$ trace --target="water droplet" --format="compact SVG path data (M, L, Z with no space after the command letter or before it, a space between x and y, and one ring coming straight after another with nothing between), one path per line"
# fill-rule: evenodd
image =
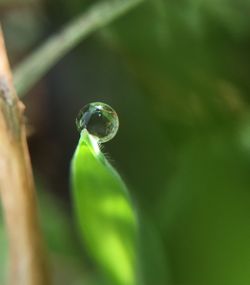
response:
M76 119L76 124L77 128L80 133L85 129L92 135L96 137L100 143L106 142L112 139L116 134L118 130L119 124L117 113L109 105L99 102L94 102L96 103L91 103L85 106L80 110Z

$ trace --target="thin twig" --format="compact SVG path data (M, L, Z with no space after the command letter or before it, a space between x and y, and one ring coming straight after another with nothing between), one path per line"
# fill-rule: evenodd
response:
M30 161L26 140L25 123L24 125L23 114L24 107L17 97L12 81L12 75L9 66L2 32L0 27L0 195L9 242L10 262L10 279L9 281L11 285L39 285L50 284L48 275L47 266L38 220L37 208L32 171Z
M110 0L108 1L104 1L93 6L91 9L84 13L78 18L69 23L60 33L52 37L42 46L17 67L14 72L14 82L19 96L22 96L29 91L32 86L56 63L70 50L74 47L83 39L100 28L106 25L136 6L145 0Z

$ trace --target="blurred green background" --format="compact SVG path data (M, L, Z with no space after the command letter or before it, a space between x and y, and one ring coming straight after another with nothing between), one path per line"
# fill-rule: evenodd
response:
M140 249L145 285L250 285L250 115L249 111L250 91L250 0L148 0L121 18L84 41L53 68L25 98L29 143L38 192L42 224L50 252L55 284L106 284L103 277L80 244L73 217L69 185L69 166L78 138L75 123L75 118L80 108L89 102L100 101L110 104L118 113L120 121L120 129L115 139L105 145L104 149L128 185L140 218ZM83 0L0 0L0 18L5 35L10 59L13 67L51 35L56 32L65 24L97 1ZM6 275L6 241L2 224L0 224L0 279Z

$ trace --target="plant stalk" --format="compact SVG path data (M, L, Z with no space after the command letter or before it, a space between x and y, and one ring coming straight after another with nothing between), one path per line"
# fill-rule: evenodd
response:
M37 206L35 194L35 190L30 160L26 139L26 133L23 113L24 109L24 105L18 100L12 81L12 76L8 61L3 35L0 26L0 195L9 244L10 266L9 284L14 285L44 285L50 284L46 258L38 220Z
M27 93L35 84L38 81L46 74L49 69L53 66L66 54L82 40L100 28L105 26L114 20L118 18L145 0L109 0L107 1L103 1L92 6L88 11L84 13L64 27L64 29L59 33L53 36L49 39L39 48L25 60L17 66L17 67L14 71L14 83L16 87L18 95L21 97Z

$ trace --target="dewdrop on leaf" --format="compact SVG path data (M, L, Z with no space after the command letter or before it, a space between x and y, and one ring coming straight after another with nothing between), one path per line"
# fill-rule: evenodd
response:
M119 126L119 120L116 112L109 105L99 102L95 102L86 105L80 110L76 119L76 124L77 130L81 133L85 128L89 134L93 136L97 139L98 143L103 143L108 141L112 139L116 134L118 130Z

